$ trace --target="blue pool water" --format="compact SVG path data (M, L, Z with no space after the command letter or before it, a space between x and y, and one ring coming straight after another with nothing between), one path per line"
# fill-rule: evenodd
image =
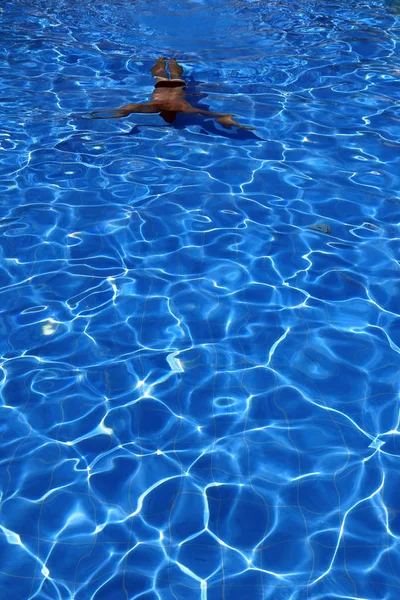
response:
M383 2L190 0L172 3L133 1L2 0L1 9L0 246L1 250L0 597L16 600L396 600L400 593L399 285L400 5ZM180 115L171 127L157 115L131 115L128 119L92 120L89 112L149 100L154 85L149 70L159 55L175 56L184 67L189 101L199 108L233 113L238 121L257 130L226 130L212 120L195 115Z

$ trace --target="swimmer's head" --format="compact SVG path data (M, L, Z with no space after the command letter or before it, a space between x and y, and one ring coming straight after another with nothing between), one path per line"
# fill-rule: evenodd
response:
M172 111L162 111L160 114L160 115L167 123L171 123L175 120L176 116L176 112Z

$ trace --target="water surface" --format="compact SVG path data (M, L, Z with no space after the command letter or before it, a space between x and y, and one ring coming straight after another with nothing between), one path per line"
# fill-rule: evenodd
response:
M0 594L18 600L396 600L399 594L399 344L399 232L400 68L398 7L382 2L272 2L215 0L166 3L39 0L3 0L1 7L0 264L1 445ZM201 108L231 113L257 131L228 130L201 116L179 116L172 127L156 115L131 115L127 120L90 120L90 111L148 100L154 86L149 70L159 55L175 56L184 67L190 101Z

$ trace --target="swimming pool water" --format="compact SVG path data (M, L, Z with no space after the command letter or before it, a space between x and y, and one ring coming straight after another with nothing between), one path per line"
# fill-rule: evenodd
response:
M400 5L384 2L205 0L168 3L136 1L3 0L1 7L0 250L1 359L0 454L0 597L16 600L396 600L400 594L399 293ZM180 115L171 127L157 115L131 115L128 119L92 120L89 112L149 100L154 83L149 71L158 55L175 56L184 67L189 101L201 108L230 113L256 131L226 130L208 118Z

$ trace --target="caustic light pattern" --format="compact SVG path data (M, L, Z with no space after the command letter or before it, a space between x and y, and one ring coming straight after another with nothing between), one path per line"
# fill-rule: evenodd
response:
M400 588L399 402L399 99L400 90L399 21L397 6L378 2L271 2L220 0L167 3L42 0L3 1L1 6L0 249L0 437L0 598L32 600L398 600ZM256 131L228 130L198 115L179 115L171 127L157 115L132 115L127 119L91 120L90 112L148 100L154 84L149 69L159 55L175 56L184 67L189 101L200 108L229 113Z

